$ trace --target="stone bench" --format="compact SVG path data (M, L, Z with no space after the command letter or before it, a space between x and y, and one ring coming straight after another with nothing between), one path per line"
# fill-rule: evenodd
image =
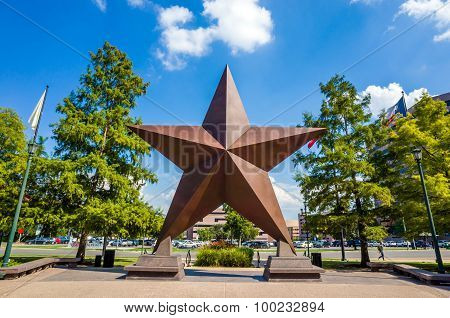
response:
M2 279L13 279L21 277L35 272L41 270L52 267L56 265L67 265L70 267L76 267L81 260L80 258L43 258L36 260L32 261L18 265L9 267L0 268L0 271L3 275Z
M321 274L326 271L316 266L313 266L310 259L306 257L300 256L279 257L269 256L268 260L265 267L263 276L267 281L272 282L305 281L321 281Z
M391 270L393 269L393 264L380 262L368 262L367 265L371 270L373 272L378 272L380 269Z
M181 280L185 276L184 265L181 260L181 257L177 256L146 255L141 255L136 264L124 267L124 271L128 271L126 279L140 279L163 280Z
M428 271L414 267L409 265L401 264L397 264L393 266L393 270L398 273L421 280L429 284L437 285L440 284L450 284L450 274L442 274Z

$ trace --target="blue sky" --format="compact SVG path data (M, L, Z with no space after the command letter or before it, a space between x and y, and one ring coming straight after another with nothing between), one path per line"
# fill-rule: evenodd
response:
M13 107L26 122L46 83L50 88L40 133L44 136L51 136L50 124L57 120L55 106L77 86L80 74L86 70L87 61L83 56L100 47L106 39L127 53L134 63L135 71L151 84L146 98L140 98L135 114L149 124L201 124L225 64L229 64L250 120L252 124L293 126L301 122L301 114L306 111L318 113L321 99L317 84L326 81L335 73L348 69L345 74L362 94L371 93L375 113L394 104L404 89L409 107L424 88L434 95L449 91L450 57L450 0L201 0L179 1L111 0L82 1L41 0L37 6L34 1L0 0L0 31L2 42L0 53L0 106ZM155 205L167 209L181 173L155 152L147 164L158 173L160 183L145 188L145 198ZM271 175L285 218L294 219L300 207L300 198L294 182L292 164L288 160ZM47 146L51 149L53 145L50 140Z

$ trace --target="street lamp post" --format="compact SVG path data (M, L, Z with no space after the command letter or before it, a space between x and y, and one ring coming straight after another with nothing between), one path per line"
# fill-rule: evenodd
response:
M412 152L417 163L420 176L423 193L428 217L430 225L430 227L436 258L438 265L438 273L446 273L443 265L442 259L439 248L438 243L435 227L431 210L426 187L424 179L424 175L422 166L421 162L422 158L422 152L420 148L415 148Z
M309 234L309 229L307 228L307 255L309 259L310 257L310 247ZM307 226L308 228L307 221L307 203L305 198L304 203L304 208L305 222L306 228Z

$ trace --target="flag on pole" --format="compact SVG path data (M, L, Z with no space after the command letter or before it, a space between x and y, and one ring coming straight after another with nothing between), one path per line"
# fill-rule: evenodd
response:
M33 111L28 121L28 122L33 130L36 130L42 110L45 98L46 92L46 90L44 90L44 91L38 102Z
M313 146L316 142L318 139L313 139L309 141L307 145L309 149L313 147Z
M402 91L402 96L396 104L386 110L386 115L387 121L386 125L389 126L396 124L394 123L393 122L398 115L405 117L407 116L407 108L404 94Z

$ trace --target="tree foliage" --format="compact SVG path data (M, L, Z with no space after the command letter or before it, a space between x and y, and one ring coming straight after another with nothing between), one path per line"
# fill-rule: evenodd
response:
M55 157L63 163L58 173L66 182L64 190L66 195L62 199L67 215L66 221L82 235L78 255L83 258L85 239L88 233L97 233L103 236L117 235L122 236L128 234L127 225L133 221L133 215L145 213L149 208L140 201L140 190L146 182L156 182L156 176L141 165L142 158L150 152L148 145L140 138L128 130L127 126L141 124L140 120L131 116L130 112L135 108L137 98L145 94L148 86L132 69L132 63L123 52L106 42L96 53L90 53L91 61L86 72L80 79L80 87L73 92L56 108L61 117L53 126L54 138L56 142Z
M199 229L197 232L199 236L199 240L204 241L219 240L223 240L230 236L230 233L225 229L226 225L222 224L215 224L212 226L207 228Z
M413 148L420 148L422 152L422 163L424 168L425 180L436 227L439 234L450 228L450 188L449 183L450 161L450 117L447 113L447 109L444 102L432 99L429 95L424 94L414 107L414 112L403 118L397 118L394 125L386 128L385 139L379 138L379 149L376 153L376 162L379 175L379 183L390 188L395 204L384 210L384 217L395 220L404 220L406 227L405 236L410 239L418 237L420 233L429 232L429 227L417 165L412 154Z
M373 180L375 173L375 167L371 160L372 150L375 145L376 138L380 131L380 123L370 124L371 115L368 111L370 96L360 98L355 87L342 76L335 75L325 84L320 84L321 91L324 96L319 117L315 118L310 114L304 114L304 124L308 127L323 127L328 129L327 134L317 141L318 150L305 153L297 152L294 162L304 168L304 173L297 173L296 178L308 203L309 210L332 216L350 215L356 219L357 229L361 242L361 265L364 266L370 261L367 246L366 229L370 226L377 225L373 211L377 202L382 205L389 205L391 201L391 196L388 188L379 184ZM337 218L338 222L342 222L342 218Z
M237 239L239 247L241 243L243 241L254 239L258 234L258 230L253 223L249 221L238 213L228 205L224 205L224 209L227 213L226 218L226 223L223 231L229 232L231 239Z
M9 232L21 184L25 168L27 155L26 146L26 140L24 132L25 128L16 112L8 108L0 107L0 197L0 231L5 233Z

